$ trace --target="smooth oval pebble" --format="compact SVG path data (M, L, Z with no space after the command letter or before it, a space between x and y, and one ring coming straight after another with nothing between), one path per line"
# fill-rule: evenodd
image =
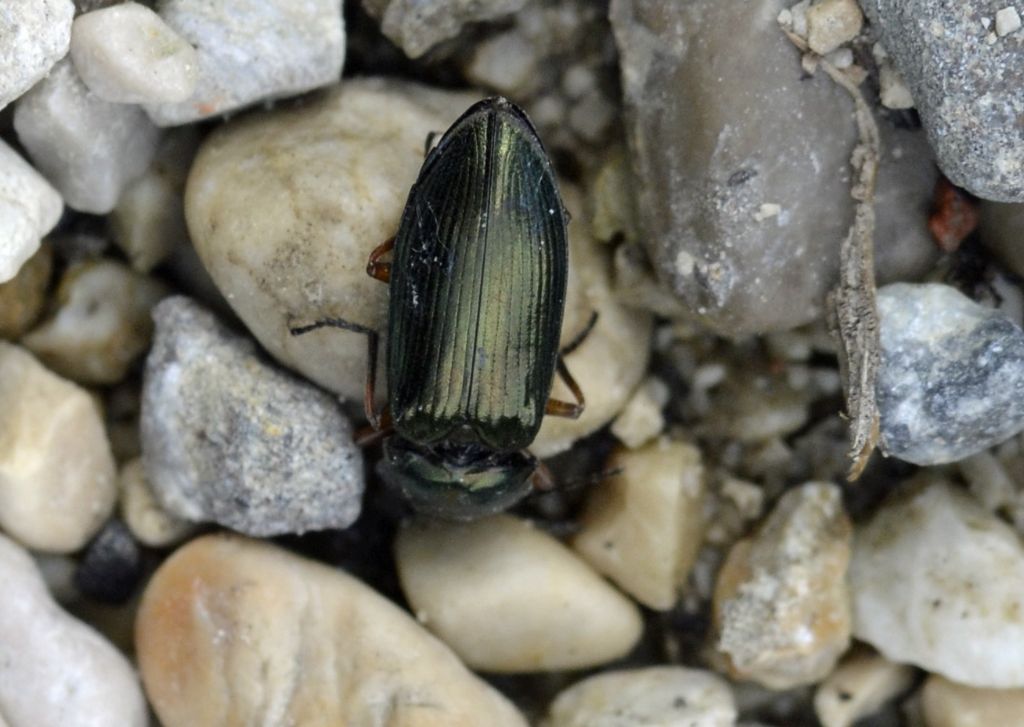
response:
M881 445L885 453L922 466L960 460L998 443L1024 429L1024 331L1004 313L979 305L949 285L896 283L878 290L879 333L882 354L875 388L881 423Z
M718 650L727 657L732 676L755 681L774 690L817 682L828 674L849 645L851 625L850 599L846 576L850 553L851 525L844 511L840 489L833 484L811 482L786 492L755 535L735 543L716 581L713 604Z
M123 465L119 473L120 501L121 514L126 524L136 539L145 545L156 548L165 547L184 539L193 528L193 524L175 516L163 508L157 500L146 478L142 458L136 458Z
M727 683L717 675L703 670L667 666L607 672L579 681L559 694L551 705L542 727L734 727L737 715L732 693Z
M6 533L30 548L53 552L71 552L79 549L98 531L111 512L116 501L116 479L115 464L99 410L93 397L83 389L49 371L21 347L0 341L0 525Z
M443 131L477 96L436 91L416 84L358 78L299 108L252 115L221 127L205 141L190 173L185 196L186 219L195 248L217 286L247 327L271 355L320 385L357 402L364 397L367 345L363 335L330 328L298 337L291 336L288 327L326 317L339 317L380 330L384 328L388 286L369 277L364 269L371 250L395 234L404 203L424 158L424 140L430 131Z
M501 672L551 671L595 666L625 655L639 639L642 628L639 610L553 537L514 517L503 515L461 525L419 520L401 530L396 541L396 562L403 590L418 619L451 647L469 666L486 671Z
M988 689L966 686L952 682L938 675L930 675L922 690L922 707L927 727L1015 727L1024 721L1024 689Z
M0 283L5 283L15 277L22 266L39 249L41 238L55 226L60 219L64 206L61 196L44 177L7 144L0 140Z
M67 614L52 599L34 563L27 553L0 534L0 581L3 585L3 606L0 610L0 717L14 727L143 727L148 724L144 698L134 671L124 656L90 627Z
M154 12L144 5L130 1L85 13L77 17L72 26L70 54L78 74L93 93L107 101L119 103L176 103L188 99L196 89L199 75L199 64L197 52L188 42L173 30Z
M942 480L932 480L912 486L895 501L887 503L870 521L858 529L850 572L854 614L854 636L870 644L892 661L908 662L961 683L981 687L1024 687L1024 549L1017 534L996 516L985 511L975 500Z
M893 663L874 653L855 653L840 663L832 673L817 687L814 697L815 712L823 727L849 727L860 720L871 715L892 698L910 688L915 680L915 670L908 665Z
M272 727L295 725L372 725L384 727L526 727L526 722L508 701L465 669L453 654L396 606L344 572L300 558L272 545L235 536L215 535L198 538L179 549L156 572L144 593L136 624L138 659L147 693L163 727L195 727L199 725L261 725Z

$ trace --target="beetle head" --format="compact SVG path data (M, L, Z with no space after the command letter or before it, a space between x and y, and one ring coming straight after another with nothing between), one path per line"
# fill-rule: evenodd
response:
M394 436L384 441L384 457L378 466L378 472L387 483L399 487L416 510L425 514L451 520L470 520L501 512L525 497L531 489L530 476L536 468L537 461L524 451L496 452L474 444L441 444L429 447L417 445L401 437Z

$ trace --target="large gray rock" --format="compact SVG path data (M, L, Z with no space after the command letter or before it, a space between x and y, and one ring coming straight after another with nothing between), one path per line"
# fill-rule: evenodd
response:
M386 36L403 49L409 57L414 58L421 56L437 43L455 37L465 24L490 20L519 11L528 0L449 0L445 2L424 2L420 0L363 0L364 8L381 22L381 30Z
M861 4L872 22L880 29L883 43L909 88L943 172L958 185L979 196L998 201L1024 201L1024 128L1019 121L1024 114L1024 96L1019 92L1024 80L1024 35L1019 31L1000 36L996 30L1005 30L996 17L997 12L1013 4L1000 0L867 0Z
M960 460L1000 442L1024 429L1024 332L1004 313L981 306L949 286L940 284L893 284L878 290L881 356L876 392L881 419L881 444L886 453L922 466Z
M665 0L613 0L611 16L622 60L622 75L642 237L662 282L694 309L706 324L729 336L791 328L809 322L822 314L825 295L837 280L840 244L853 220L850 156L857 141L852 98L823 73L807 79L797 50L778 28L777 16L786 3L781 0L727 3L704 0L682 4ZM884 152L879 173L879 268L895 279L920 275L935 256L924 232L924 218L935 175L923 140L880 121Z
M141 427L145 472L156 497L170 513L192 521L213 521L255 537L347 526L359 516L364 485L362 455L352 440L352 427L341 411L339 403L326 393L261 361L251 340L233 334L189 298L171 297L153 309L156 328L153 348L147 361L143 392Z
M225 113L260 101L294 95L333 83L340 78L345 52L345 38L340 0L306 0L299 2L284 0L162 0L157 7L164 22L197 49L199 65L198 86L190 97L178 103L149 104L146 108L152 119L161 126L177 125Z

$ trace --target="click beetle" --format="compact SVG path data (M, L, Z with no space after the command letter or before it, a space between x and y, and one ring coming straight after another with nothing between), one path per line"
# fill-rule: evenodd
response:
M373 409L378 335L374 329L331 317L290 329L295 336L330 325L368 336L369 357L365 404L368 419L384 439L379 473L387 483L398 486L417 510L452 519L469 519L504 510L527 494L534 479L543 478L544 469L528 451L545 414L577 418L585 402L558 349L566 292L568 259L567 220L550 160L526 113L507 100L496 96L472 105L429 152L408 197L396 236L372 251L366 271L389 286L387 344L388 404L379 416ZM555 373L561 376L577 400L573 403L549 399ZM391 263L381 260L391 251Z

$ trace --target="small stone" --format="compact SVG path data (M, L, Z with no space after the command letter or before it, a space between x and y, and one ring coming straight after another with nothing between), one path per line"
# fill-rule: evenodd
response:
M184 212L184 190L188 173L198 147L198 134L194 125L168 131L161 143L152 164L146 172L126 186L109 218L114 240L127 255L134 269L147 274L176 250L188 246L188 232Z
M921 465L953 462L990 447L1024 429L1024 332L1004 313L978 305L951 286L940 284L900 284L888 285L878 290L879 330L882 357L875 391L881 418L881 445L887 454Z
M430 131L444 131L477 96L444 92L409 83L353 78L323 97L299 108L256 114L224 125L206 139L192 169L186 191L185 210L194 245L207 270L237 314L270 355L318 384L358 403L365 389L367 348L364 335L332 328L297 337L290 335L288 327L333 315L381 331L385 329L388 288L365 273L367 257L376 246L395 234L408 193L422 164L424 140Z
M915 670L910 666L893 663L876 654L858 653L843 661L815 691L814 702L815 711L823 727L850 727L856 722L873 714L884 704L912 686L915 680Z
M1024 547L1016 533L996 516L985 511L971 498L942 480L930 480L908 488L900 498L885 505L868 523L858 529L850 572L854 612L854 635L877 649L891 661L909 663L961 683L981 687L1024 687Z
M22 343L50 368L61 375L86 385L108 385L123 380L131 366L149 346L153 328L149 311L168 291L166 286L154 279L137 273L120 263L107 259L99 259L68 267L55 293L55 310L51 316L23 338Z
M880 100L883 106L892 109L909 109L915 106L914 100L909 90L896 69L890 65L885 65L879 68Z
M63 211L63 202L59 193L12 148L0 139L0 284L5 283L15 277L23 264L39 250L41 238L56 225Z
M849 590L845 579L851 546L851 526L843 510L840 489L829 483L808 483L785 493L754 536L737 542L730 551L716 582L713 604L715 626L719 635L717 648L727 659L730 670L735 677L755 681L774 690L817 682L829 673L849 645L851 623Z
M75 7L71 0L5 0L3 12L0 16L0 110L17 98L43 78L54 64L66 55L68 50Z
M4 585L4 606L0 611L0 650L5 656L0 662L0 712L12 727L28 726L51 727L96 727L100 725L117 725L121 727L144 727L148 724L145 701L133 669L125 657L91 628L67 614L53 601L29 554L0 534L0 580Z
M982 727L1009 726L1019 724L1024 713L1024 689L990 689L967 686L956 683L937 675L930 675L922 690L922 704L924 717L928 727Z
M638 449L649 442L663 431L665 423L662 411L668 402L671 393L666 384L656 377L650 376L639 386L612 424L611 431L621 442L631 449Z
M144 377L141 428L146 476L158 500L171 514L195 522L213 521L246 534L264 536L346 527L358 518L364 484L361 453L352 440L352 428L334 397L262 361L252 341L230 332L209 313L188 299L177 295L165 300L153 310L156 330Z
M80 80L70 60L64 60L57 64L46 78L20 98L15 108L14 124L19 139L36 165L59 190L70 207L83 212L105 214L114 207L124 186L147 168L157 147L159 131L138 107L129 105L108 103L92 93Z
M21 337L37 320L42 313L44 307L53 266L53 247L45 242L20 269L17 275L10 281L0 284L0 338L15 340Z
M881 39L902 79L907 83L941 170L951 182L982 198L1006 202L1024 202L1024 138L1018 121L1024 114L1024 97L1018 92L1024 77L1024 56L1017 41L999 42L998 31L985 38L982 21L990 18L999 5L983 0L907 0L897 3L880 0L865 0L862 7L872 25L880 31Z
M419 0L363 0L363 5L370 14L381 22L381 30L387 37L404 50L409 58L418 58L439 42L455 37L465 24L493 20L519 11L526 4L526 0L452 0L442 3L424 3Z
M417 521L401 530L396 541L396 563L402 588L416 617L455 651L472 668L494 672L510 673L588 668L624 656L638 641L643 627L638 609L555 539L524 521L503 515L464 524Z
M601 673L580 681L560 693L551 705L542 727L734 727L738 715L730 688L724 680L710 672L682 667L666 666Z
M465 71L468 79L477 84L509 96L525 95L538 81L537 52L526 37L514 30L485 39L475 46L472 57Z
M218 724L377 725L384 727L526 727L526 722L506 699L466 670L456 657L396 606L341 570L308 561L267 543L222 535L197 538L174 553L153 576L144 594L137 619L137 654L144 685L163 727L189 727Z
M28 547L42 551L62 553L77 551L98 531L110 515L116 500L115 466L96 402L88 392L48 371L21 347L0 341L0 510L0 526L9 535Z
M196 91L179 103L150 103L145 106L150 116L159 126L174 126L233 111L258 102L295 95L334 83L340 79L345 51L345 37L340 0L309 0L299 3L282 0L162 0L158 12L165 24L197 49L199 73Z
M75 574L75 587L84 595L102 602L119 604L124 602L132 595L142 576L141 550L129 530L121 520L111 519L87 546Z
M790 384L783 375L735 365L725 380L711 395L711 411L701 425L708 435L750 443L764 442L774 438L786 436L800 429L807 421L813 392L809 388L799 389Z
M192 525L166 511L157 500L146 478L142 458L136 458L124 465L119 474L120 498L121 515L135 539L147 546L157 548L167 547L184 539L193 529Z
M860 32L863 22L863 13L855 0L822 0L809 6L806 12L807 32L807 40L811 50L820 55L824 55L836 50L840 46L853 40Z
M694 563L703 537L705 484L700 452L690 444L662 439L638 450L617 452L607 463L606 469L620 472L598 484L588 499L581 520L581 529L573 540L573 546L585 560L641 603L655 610L668 610L673 607Z
M193 47L164 23L158 15L143 5L130 1L82 14L77 17L72 27L70 54L78 74L91 91L103 100L119 103L177 103L189 98L196 89L199 67L197 53Z
M1022 24L1020 16L1014 7L1009 6L1003 8L996 12L995 19L995 31L997 36L1002 37L1021 29Z

